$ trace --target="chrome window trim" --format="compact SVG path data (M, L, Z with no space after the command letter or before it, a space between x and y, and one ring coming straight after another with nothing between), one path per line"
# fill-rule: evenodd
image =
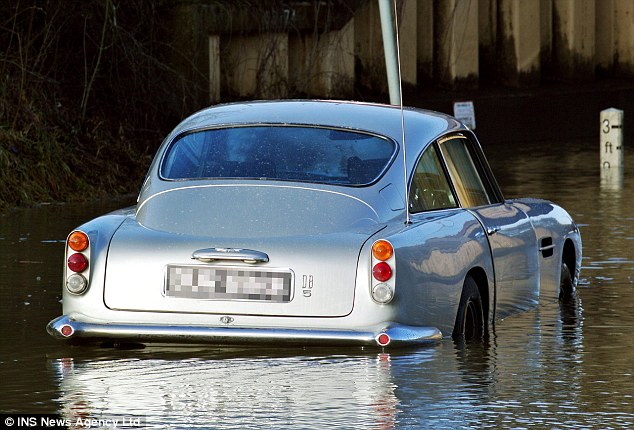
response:
M504 202L504 198L498 184L495 180L490 166L476 137L472 133L466 134L462 132L451 132L437 139L433 142L437 145L440 157L451 187L460 207L464 209L474 209L480 207L484 207L502 203ZM467 148L469 152L480 181L485 189L490 202L489 204L471 207L465 207L456 190L454 182L448 170L447 163L443 152L439 145L453 139L465 139L467 142Z
M445 139L442 137L427 145L425 145L418 155L415 162L408 181L408 187L407 192L409 197L411 192L415 173L419 163L426 151L433 147L435 151L450 189L456 203L455 207L428 209L421 211L411 212L411 215L415 215L425 213L447 210L452 210L462 208L461 202L458 197L448 172L446 164L439 147L437 143L440 139Z

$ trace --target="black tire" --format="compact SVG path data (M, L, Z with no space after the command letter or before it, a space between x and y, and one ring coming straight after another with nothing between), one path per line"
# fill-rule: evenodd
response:
M572 274L568 266L565 262L562 262L561 272L560 285L559 299L563 301L567 301L574 297L575 291L574 283Z
M473 278L467 276L464 283L454 329L452 334L454 338L467 340L483 338L486 332L486 319L484 313L484 308L479 290L477 284Z

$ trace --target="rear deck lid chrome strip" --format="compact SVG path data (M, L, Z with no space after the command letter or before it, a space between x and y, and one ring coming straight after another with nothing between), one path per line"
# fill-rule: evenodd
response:
M266 253L258 251L246 249L228 248L207 248L194 251L192 255L192 259L207 262L209 261L222 260L241 261L252 264L259 263L265 263L269 261L269 257Z

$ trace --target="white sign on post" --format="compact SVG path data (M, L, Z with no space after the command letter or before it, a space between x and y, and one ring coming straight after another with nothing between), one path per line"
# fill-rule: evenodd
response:
M611 108L601 111L600 116L600 125L601 129L600 136L600 142L601 166L604 168L623 168L623 111L615 108Z
M463 123L468 127L474 131L476 127L476 121L475 116L474 105L472 101L467 101L463 102L454 102L454 117Z

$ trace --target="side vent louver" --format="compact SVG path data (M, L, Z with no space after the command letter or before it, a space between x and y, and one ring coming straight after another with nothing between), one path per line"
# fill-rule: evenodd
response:
M552 237L545 237L547 238L542 238L540 242L540 251L542 255L543 258L548 258L553 256L554 252L555 244L554 246Z

